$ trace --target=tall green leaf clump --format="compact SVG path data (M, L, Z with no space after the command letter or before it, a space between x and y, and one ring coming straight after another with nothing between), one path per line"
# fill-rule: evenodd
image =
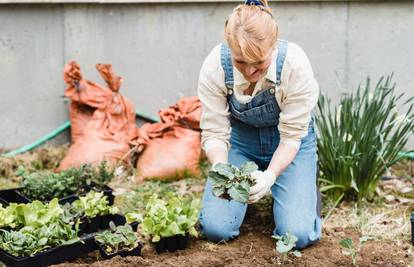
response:
M395 85L392 81L392 75L386 78L382 77L373 88L369 77L364 86L359 86L356 91L342 96L339 104L332 111L329 98L323 95L319 99L317 114L318 142L317 140L320 172L320 180L324 186L320 189L335 200L340 201L344 196L354 199L372 199L379 180L389 167L400 159L400 153L404 148L409 138L414 132L414 114L413 110L414 98L403 100L404 94L395 95Z
M255 184L255 180L251 177L251 173L257 170L258 166L253 162L245 162L240 168L240 169L233 165L228 163L219 163L215 165L213 169L209 173L209 177L211 181L213 194L218 197L230 200L231 199L242 203L246 203L249 197L250 187Z

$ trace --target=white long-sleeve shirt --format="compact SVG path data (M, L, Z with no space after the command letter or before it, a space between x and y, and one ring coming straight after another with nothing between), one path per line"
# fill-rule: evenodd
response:
M296 148L300 146L300 140L308 134L308 127L311 117L311 113L317 102L319 93L319 87L313 73L311 65L304 51L297 44L289 42L281 77L281 86L276 86L275 94L277 102L281 110L278 127L280 134L280 142L290 145ZM229 109L227 101L227 89L224 82L224 71L221 65L220 50L221 45L217 45L206 58L203 64L200 72L198 88L198 95L202 103L202 112L200 124L202 131L202 145L205 151L215 147L222 147L228 150L230 146L229 141L231 132L231 128L229 118ZM271 64L268 69L267 74L257 82L252 95L244 95L243 91L247 89L250 84L237 69L233 66L234 80L234 85L233 92L237 100L242 103L248 103L259 92L264 89L269 88L269 84L276 84L276 68L277 46L273 52Z

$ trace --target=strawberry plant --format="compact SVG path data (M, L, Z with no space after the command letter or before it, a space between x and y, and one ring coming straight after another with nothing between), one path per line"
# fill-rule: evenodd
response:
M126 224L126 225L117 226L111 221L109 224L111 229L100 233L95 236L95 240L101 245L108 254L112 254L116 253L120 250L125 250L129 251L135 249L139 244L137 236L130 225Z
M245 162L240 168L240 169L231 164L227 163L226 164L220 163L216 164L213 169L209 172L209 177L212 183L213 193L215 196L229 200L231 199L242 203L246 203L249 197L250 187L255 184L255 180L251 177L251 173L257 170L258 166L253 162Z
M289 256L289 255L293 255L296 257L301 257L301 253L297 250L292 250L295 246L298 239L296 236L289 231L285 235L281 236L272 236L273 238L277 240L276 245L276 249L282 256L282 262L286 262Z
M200 209L200 199L191 199L178 196L172 194L168 196L166 200L160 199L155 193L149 200L146 207L146 213L142 225L142 229L145 234L152 236L152 242L159 242L162 237L171 237L176 235L180 235L184 236L188 234L195 236L199 235L194 227L198 220L198 216Z

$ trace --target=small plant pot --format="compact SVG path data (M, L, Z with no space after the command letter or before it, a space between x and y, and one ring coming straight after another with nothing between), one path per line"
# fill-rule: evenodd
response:
M181 235L174 235L176 236L169 237L165 237L161 238L159 242L154 242L155 249L159 254L167 251L171 252L174 252L178 250L183 250L187 248L188 244L188 235L183 236Z
M87 230L89 233L93 233L98 231L101 227L102 218L101 216L97 216L91 219L90 220L90 224L89 222Z
M125 249L119 250L118 252L114 253L109 253L104 249L104 245L101 244L95 241L99 249L101 257L105 259L109 259L119 255L119 256L123 257L132 256L141 256L142 244L139 242L137 247L131 250Z

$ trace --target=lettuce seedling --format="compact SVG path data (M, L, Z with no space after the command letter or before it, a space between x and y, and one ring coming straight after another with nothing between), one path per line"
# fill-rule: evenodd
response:
M201 204L199 199L193 199L185 198L172 194L166 197L166 200L160 199L155 193L149 200L146 207L146 213L142 225L142 229L145 234L152 236L152 242L158 242L163 237L169 237L177 235L184 235L189 234L196 237L198 234L195 225L197 222Z
M90 191L87 195L83 197L79 197L79 199L74 201L71 206L71 211L67 213L82 215L80 216L84 217L93 218L99 216L111 214L115 214L119 213L119 209L114 206L110 206L106 196L101 192Z
M111 221L109 224L110 230L105 231L96 235L95 240L104 247L105 251L109 254L117 253L120 250L126 250L130 251L137 247L139 244L137 236L130 225L126 224L126 225L117 226Z
M277 240L276 245L276 249L282 256L282 262L288 261L287 260L290 253L296 257L301 257L301 253L297 250L292 250L295 246L298 239L294 234L289 231L284 235L282 236L272 236L273 238Z
M12 203L8 206L4 208L2 206L0 209L0 227L8 226L12 228L15 228L23 226L28 226L38 228L48 224L55 221L60 217L64 210L60 207L57 199L52 199L49 203L45 204L39 201L34 201L30 203L26 204L20 204Z
M250 187L255 184L255 180L251 177L251 173L257 170L259 168L255 163L250 161L243 164L240 169L231 164L227 163L226 164L220 163L216 164L213 170L210 170L209 175L212 185L213 194L218 197L229 200L234 200L242 203L246 203L249 197Z

